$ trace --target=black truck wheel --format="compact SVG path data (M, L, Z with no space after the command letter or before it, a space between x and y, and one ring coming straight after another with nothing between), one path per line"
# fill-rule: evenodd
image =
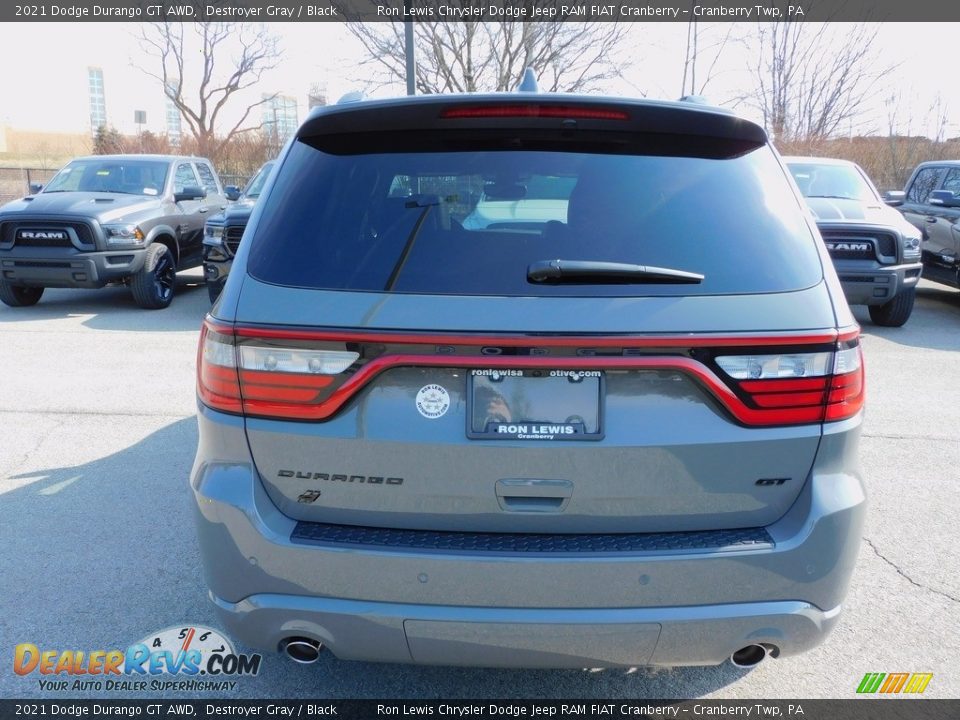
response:
M12 285L4 281L0 281L0 301L11 307L22 307L35 305L40 299L44 291L44 287L29 287Z
M143 309L160 309L168 307L172 300L176 283L176 268L173 256L169 249L164 244L154 243L147 250L143 268L131 277L131 289L135 302Z
M905 324L911 315L915 301L916 288L909 288L896 295L893 299L881 305L869 306L868 310L872 321L877 325L891 327L899 327Z

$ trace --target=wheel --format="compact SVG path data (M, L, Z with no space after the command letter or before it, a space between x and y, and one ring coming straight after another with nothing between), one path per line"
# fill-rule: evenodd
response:
M153 243L147 250L143 268L131 277L131 289L135 301L141 308L150 309L159 309L166 308L172 300L176 283L176 269L173 255L165 245L158 243Z
M891 327L899 327L905 324L911 315L915 300L916 288L910 288L900 293L886 303L867 307L872 320L876 325Z
M206 283L211 304L215 303L222 291L224 286L224 280L216 280L212 281L208 280Z
M44 287L30 287L10 285L9 283L0 281L0 301L11 307L19 307L35 305L40 299L44 291Z

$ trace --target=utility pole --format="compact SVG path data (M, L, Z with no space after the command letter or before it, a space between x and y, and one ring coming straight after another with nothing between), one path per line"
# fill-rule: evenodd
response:
M407 95L412 96L416 94L416 87L415 83L416 75L415 48L415 41L413 21L409 20L405 20L405 45L406 77ZM413 0L404 0L405 12L409 18L411 15Z

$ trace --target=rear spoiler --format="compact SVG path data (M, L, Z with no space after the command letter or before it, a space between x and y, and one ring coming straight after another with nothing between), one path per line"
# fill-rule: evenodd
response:
M767 135L763 128L725 109L688 102L649 101L556 94L503 94L484 95L436 95L373 101L364 101L318 108L300 128L297 138L352 134L418 131L498 129L508 127L520 130L585 130L715 138L758 146L767 143Z

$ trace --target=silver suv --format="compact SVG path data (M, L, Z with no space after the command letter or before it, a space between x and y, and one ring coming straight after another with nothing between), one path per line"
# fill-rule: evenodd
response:
M254 212L225 288L202 328L198 372L200 443L191 479L207 583L227 631L249 645L312 662L324 646L341 659L488 666L565 667L719 664L729 658L740 667L805 651L819 643L837 621L857 553L865 498L856 460L864 391L859 334L825 247L787 171L760 127L721 110L695 104L525 94L449 96L351 103L315 110L286 149Z

